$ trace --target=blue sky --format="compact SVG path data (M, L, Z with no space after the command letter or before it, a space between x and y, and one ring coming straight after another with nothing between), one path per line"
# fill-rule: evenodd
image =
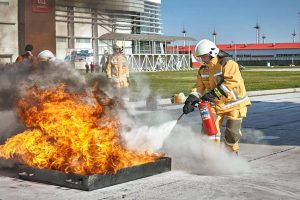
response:
M292 33L295 29L297 35L296 38L297 43L299 40L300 18L298 13L300 12L300 0L216 0L212 1L208 0L161 0L161 11L164 35L182 36L181 32L184 24L188 36L193 37L198 40L205 38L213 40L211 34L215 28L217 34L217 43L231 43L232 40L236 43L256 43L256 32L254 28L257 19L261 28L261 37L263 33L266 35L265 43L282 42L292 42Z

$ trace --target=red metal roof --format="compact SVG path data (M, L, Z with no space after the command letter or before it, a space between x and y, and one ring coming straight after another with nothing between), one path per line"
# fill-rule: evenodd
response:
M220 49L225 51L232 50L264 50L283 49L300 49L300 45L299 41L298 43L294 42L296 43L274 43L254 44L217 44L217 45ZM195 46L196 45L194 45L189 47L187 46L168 46L167 49L169 51L176 51L178 47L179 52L180 51L189 51L189 48L192 52L194 50Z
M300 43L265 43L263 44L223 44L217 45L219 48L226 51L227 50L235 50L236 47L236 50L264 50L283 49L300 49Z

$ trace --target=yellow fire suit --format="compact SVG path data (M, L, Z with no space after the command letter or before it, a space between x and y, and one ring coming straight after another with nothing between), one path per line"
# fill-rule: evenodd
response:
M129 85L128 78L129 80L129 75L128 62L126 58L123 54L117 54L109 56L106 68L106 73L109 80L110 78L113 85L113 87L120 88L128 87Z
M212 104L212 111L215 116L215 122L219 133L211 138L220 143L220 128L225 117L227 117L227 121L224 135L225 141L226 146L230 148L233 151L237 152L239 149L238 143L241 137L241 132L240 130L243 117L246 117L247 110L247 106L251 105L250 100L247 95L243 79L240 72L238 64L230 58L221 58L218 56L211 59L209 63L205 66L200 67L199 69L195 86L192 91L197 93L201 96L217 87L221 89L226 95L221 96L220 99L214 97L215 104Z

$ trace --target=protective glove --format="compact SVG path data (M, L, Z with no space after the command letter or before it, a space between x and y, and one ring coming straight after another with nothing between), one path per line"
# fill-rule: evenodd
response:
M190 112L194 111L195 104L198 103L199 103L199 98L192 94L190 94L187 99L186 98L185 104L183 108L183 113L186 114L190 113Z
M201 100L204 101L213 102L214 104L214 99L215 97L219 99L220 99L221 96L223 96L227 97L227 95L219 86L215 88L212 91L208 92L201 97Z
M208 92L205 94L200 98L202 101L206 101L214 103L214 97L216 96L214 96L212 91L211 91L209 92Z

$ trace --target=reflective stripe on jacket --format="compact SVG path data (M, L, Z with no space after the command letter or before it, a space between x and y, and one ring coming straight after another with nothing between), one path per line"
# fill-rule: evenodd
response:
M202 95L218 86L227 94L227 97L221 95L220 99L214 97L216 113L225 113L251 105L249 97L247 96L244 81L241 75L238 64L233 60L229 59L224 63L218 56L212 59L206 66L201 66L198 72L196 83L193 91L196 91Z

